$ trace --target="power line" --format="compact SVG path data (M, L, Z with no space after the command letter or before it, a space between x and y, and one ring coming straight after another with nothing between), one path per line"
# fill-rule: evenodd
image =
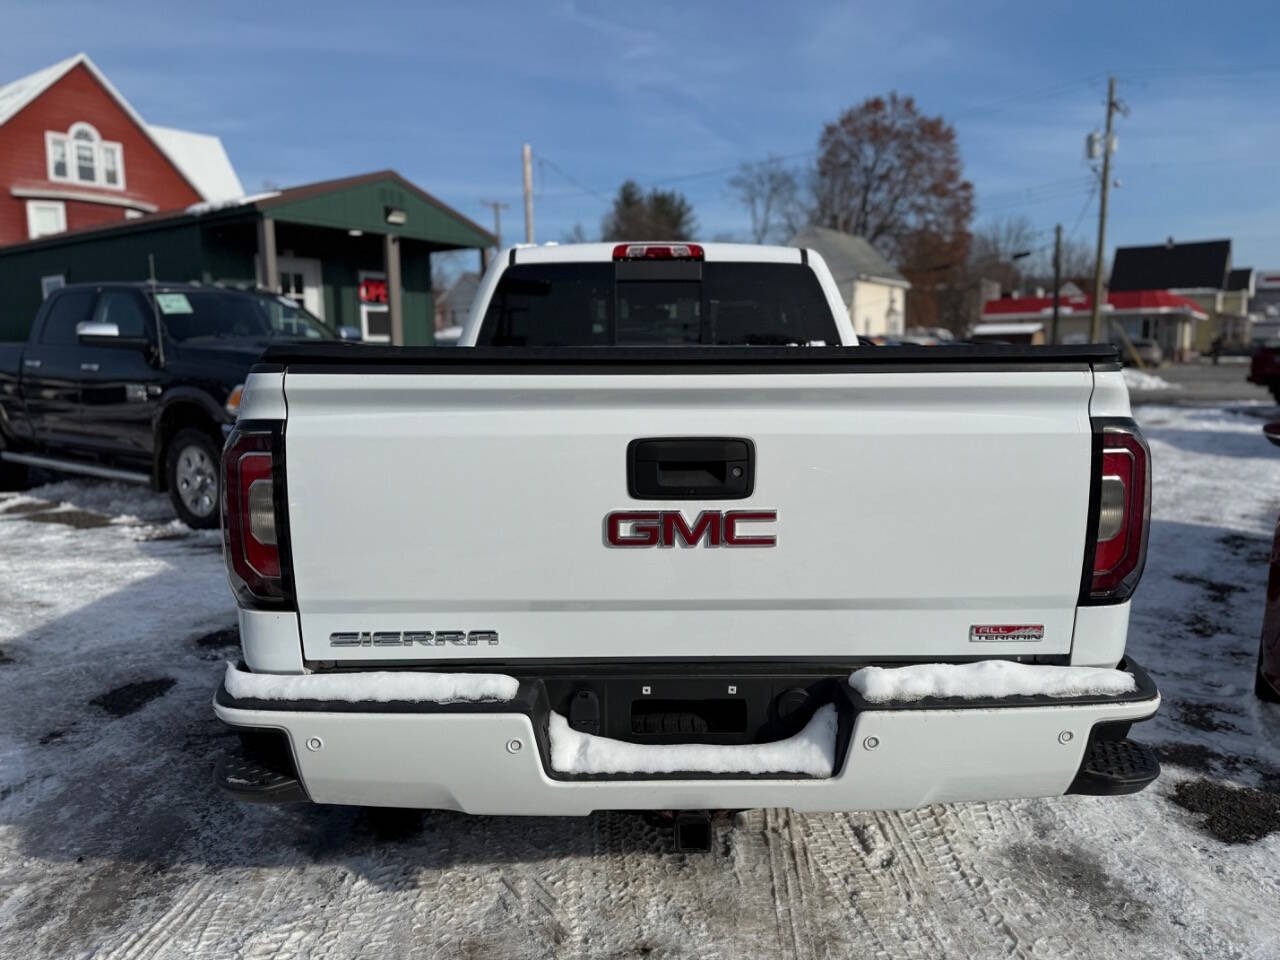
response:
M612 202L612 199L604 194L585 185L549 158L539 153L539 163L548 166L565 180L580 191L591 195L605 202Z

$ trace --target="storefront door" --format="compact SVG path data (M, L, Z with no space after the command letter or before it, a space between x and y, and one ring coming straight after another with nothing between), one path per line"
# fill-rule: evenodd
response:
M321 263L319 259L280 256L278 260L278 269L280 280L280 293L290 298L318 317L324 320L324 312Z

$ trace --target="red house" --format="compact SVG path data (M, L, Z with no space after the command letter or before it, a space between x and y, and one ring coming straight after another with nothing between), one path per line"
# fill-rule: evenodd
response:
M243 195L243 189L218 137L147 125L84 52L0 87L0 246L67 230L112 223L154 212L181 208L203 201L220 201Z

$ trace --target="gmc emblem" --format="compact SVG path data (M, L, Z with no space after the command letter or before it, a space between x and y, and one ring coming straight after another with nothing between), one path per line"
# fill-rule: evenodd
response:
M774 533L751 533L743 530L743 526L777 522L777 510L747 510L725 511L706 510L700 513L691 526L680 511L617 511L607 514L605 520L605 544L614 547L694 547L700 544L712 547L774 547L778 541Z

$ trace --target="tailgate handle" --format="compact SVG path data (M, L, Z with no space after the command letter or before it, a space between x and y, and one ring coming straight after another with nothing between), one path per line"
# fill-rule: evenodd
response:
M628 493L636 499L740 499L750 496L754 488L755 451L753 442L744 438L649 438L633 440L627 447Z

